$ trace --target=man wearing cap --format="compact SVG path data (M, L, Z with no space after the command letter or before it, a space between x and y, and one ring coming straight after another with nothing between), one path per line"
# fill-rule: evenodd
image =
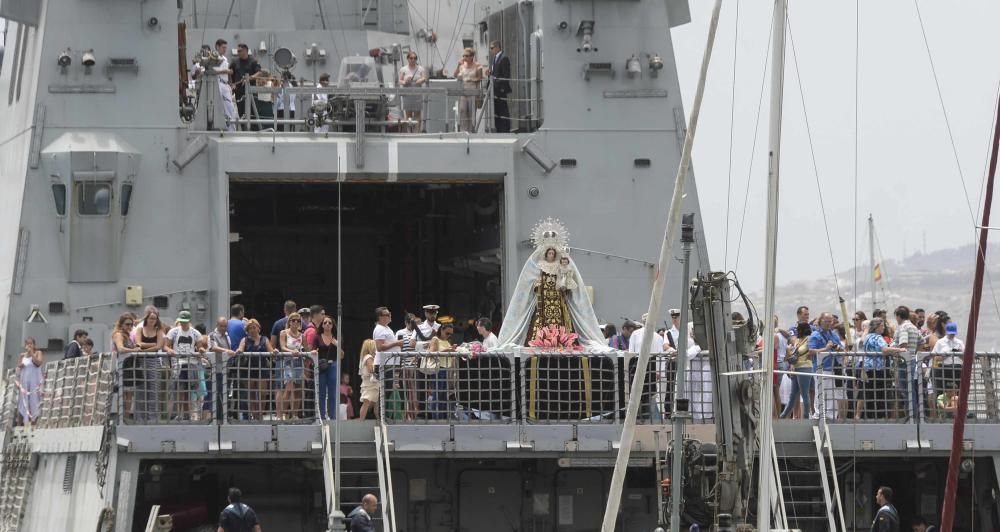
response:
M678 343L679 335L680 311L681 310L674 308L668 310L671 320L671 328L666 331L664 339L665 343L664 348L664 352L671 352L676 351Z
M428 339L432 337L435 332L439 329L440 325L437 321L438 312L440 308L439 305L433 304L428 304L423 307L425 317L425 321L421 322L418 326L420 332L423 339Z
M948 322L945 326L946 337L938 340L932 352L936 355L935 360L941 364L936 371L938 376L934 380L935 392L939 393L949 390L957 390L959 385L959 379L963 361L962 356L964 349L964 342L956 337L958 330L957 322Z
M176 395L172 411L182 418L192 412L198 412L198 408L191 409L192 396L200 394L203 398L206 384L202 374L200 361L193 356L204 351L199 345L202 336L200 332L190 325L191 313L185 310L179 313L177 319L177 325L168 331L166 338L165 351L169 354L177 357L171 364L174 370L173 376L176 380L172 388Z

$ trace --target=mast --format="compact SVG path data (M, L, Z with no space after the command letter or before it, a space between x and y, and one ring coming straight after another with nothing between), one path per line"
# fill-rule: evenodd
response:
M875 269L876 265L874 247L874 229L873 218L870 212L868 219L869 245L870 263L869 274L871 281L871 299L872 311L877 310L876 289L876 282Z
M775 0L773 30L770 101L768 194L765 265L765 302L764 317L765 323L770 323L775 313L775 291L776 277L780 155L784 74L785 33L787 0ZM762 387L760 405L759 448L759 475L757 497L757 529L763 531L771 529L771 490L773 478L771 450L773 441L772 422L772 398L774 361L771 355L774 351L774 333L765 333L763 337L762 366Z
M669 266L673 261L672 248L677 236L684 193L684 185L690 166L694 137L696 132L708 69L717 30L722 1L715 0L710 21L708 36L699 75L699 79L678 169L676 174L664 237L662 243L647 314L647 327L653 332L662 304L663 290ZM601 532L614 532L628 463L634 440L636 421L649 360L651 342L655 334L647 333L643 338L623 424L618 453L610 485L608 500L602 522ZM688 279L684 279L684 290L687 290Z
M974 361L975 346L982 293L990 218L998 154L1000 150L1000 106L998 106L992 145L988 179L986 186L985 197L977 251L976 266L963 360L958 406L953 426L953 437L943 503L941 526L942 532L951 532L955 513L958 477L965 423L968 410L968 399L972 368Z

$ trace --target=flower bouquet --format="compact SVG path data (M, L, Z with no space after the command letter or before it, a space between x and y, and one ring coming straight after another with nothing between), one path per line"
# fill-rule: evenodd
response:
M583 351L583 347L578 343L578 334L568 331L565 327L552 324L537 330L534 339L529 341L528 345L539 351L546 352L578 352Z

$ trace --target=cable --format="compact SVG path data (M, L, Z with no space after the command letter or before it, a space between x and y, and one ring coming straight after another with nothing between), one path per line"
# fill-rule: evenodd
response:
M795 68L797 84L799 91L803 112L814 175L821 209L821 213L827 240L828 247L835 284L835 288L839 299L843 299L840 292L834 251L832 245L828 221L825 211L825 204L818 172L818 166L816 160L815 150L804 97L804 91L801 78L801 71L798 65L797 54L792 29L791 21L789 16L787 24L793 59L793 64Z
M727 190L725 242L724 253L724 269L728 267L728 254L730 222L730 203L732 191L733 148L734 142L735 95L736 91L737 69L737 63L739 31L739 1L735 6L734 33L732 71L732 84L731 95L729 148L728 163Z
M750 188L754 158L758 137L761 111L762 107L765 84L767 78L768 64L771 48L768 43L766 50L762 72L761 85L758 104L755 121L754 134L752 145L750 152L750 160L747 175L747 181L744 194L744 202L741 216L740 229L737 245L736 262L733 269L738 271L741 255L743 232L744 227ZM773 8L772 11L771 21L768 32L769 37L773 29Z
M858 212L859 170L860 162L859 158L860 144L859 132L860 100L860 86L859 81L860 59L860 0L856 0L855 42L854 77L855 92L854 97L854 155L853 192L854 196L853 209L853 257L854 261L853 268L854 279L852 292L854 296L854 310L858 310Z
M976 216L972 208L969 195L952 131L935 66L930 50L929 43L921 13L917 0L913 0L923 40L942 113L951 145L956 166L973 227L977 226ZM1000 319L1000 306L989 269L987 268L985 272L998 319ZM979 249L978 241L974 242L978 254L982 254L985 260L986 250Z

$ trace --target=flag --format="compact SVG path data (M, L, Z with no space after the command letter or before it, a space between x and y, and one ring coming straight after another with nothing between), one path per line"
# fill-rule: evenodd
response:
M874 281L876 282L880 282L882 278L881 270L880 268L880 264L876 264L874 267L873 272Z

